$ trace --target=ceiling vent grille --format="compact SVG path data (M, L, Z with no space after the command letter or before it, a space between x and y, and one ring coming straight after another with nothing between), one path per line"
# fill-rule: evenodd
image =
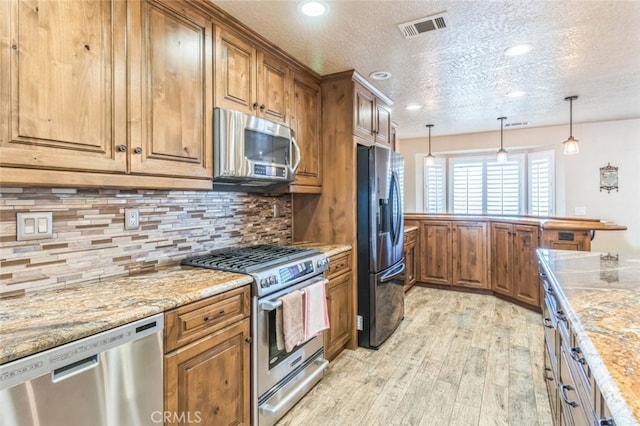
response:
M448 28L448 13L444 12L438 14L404 23L398 25L398 28L406 39L414 38L426 32Z
M511 123L508 123L503 126L505 127L510 127L525 126L529 124L528 122L515 122Z

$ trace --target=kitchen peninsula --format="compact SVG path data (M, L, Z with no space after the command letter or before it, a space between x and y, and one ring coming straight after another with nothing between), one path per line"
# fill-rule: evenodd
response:
M611 254L564 251L540 249L538 255L545 279L546 295L554 295L553 300L557 301L556 310L559 316L555 344L560 355L556 359L556 353L551 353L548 341L545 373L552 407L557 419L561 416L577 418L581 416L591 423L600 419L613 418L616 425L637 425L640 419L640 326L638 318L640 307L640 254ZM545 323L545 329L554 330L550 317ZM561 371L557 375L558 365L561 370L567 366L571 374ZM565 393L567 398L555 394L556 388Z

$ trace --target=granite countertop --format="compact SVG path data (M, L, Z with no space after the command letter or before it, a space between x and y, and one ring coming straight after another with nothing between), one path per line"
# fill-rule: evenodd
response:
M176 265L162 268L147 273L86 282L27 294L18 298L0 299L0 365L5 363L162 312L208 297L252 283L253 279L249 275ZM316 248L329 256L352 250L350 245L313 243L306 242L301 245Z
M606 254L602 253L539 249L538 254L559 297L559 302L565 311L577 338L578 343L616 423L622 425L639 424L640 414L640 254Z

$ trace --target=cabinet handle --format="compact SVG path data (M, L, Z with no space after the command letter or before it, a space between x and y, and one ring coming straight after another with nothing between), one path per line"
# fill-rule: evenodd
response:
M555 379L552 377L547 376L546 371L550 372L552 371L551 368L545 367L543 374L543 376L544 380L548 381L552 381Z
M258 102L254 102L252 106L253 106L253 109L257 109L259 105L259 104Z
M549 328L553 328L553 326L550 318L543 318L542 322L544 327ZM550 322L551 324L551 325L549 324Z
M260 110L263 111L264 111L266 107L267 106L263 104L261 105L260 106Z
M561 384L560 389L561 396L564 402L570 406L572 407L576 407L579 405L574 401L570 401L567 396L566 393L567 390L571 391L575 389L569 385Z
M564 316L564 312L562 310L558 310L557 312L556 310L556 318L560 321L565 321L566 323L566 317Z
M584 364L585 362L585 358L581 356L582 352L580 348L577 346L570 348L570 355L572 359L576 362L580 364Z
M210 320L210 317L208 316L204 316L203 320L205 321L205 322Z
M614 426L614 424L613 419L607 419L604 418L597 420L596 426Z
M252 337L247 337L245 340L245 342L250 343L248 344L252 343L253 340Z
M134 153L136 154L140 154L142 153L142 149L141 147L137 147L134 149Z
M127 149L126 145L118 145L117 148L118 152L125 152Z
M219 316L223 316L225 314L225 310L220 310L218 314Z

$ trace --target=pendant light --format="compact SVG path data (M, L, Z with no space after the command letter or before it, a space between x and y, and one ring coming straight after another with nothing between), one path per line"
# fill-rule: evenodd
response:
M432 124L428 124L425 126L429 129L428 136L428 143L429 151L427 156L426 157L426 161L427 165L433 165L435 161L435 157L431 152L431 128L435 126Z
M500 118L496 118L501 121L500 145L500 149L497 152L497 162L501 164L502 164L506 163L508 158L507 151L504 149L503 144L503 124L504 120L508 117L498 117Z
M578 98L578 96L570 96L563 99L570 102L570 135L568 139L563 142L564 152L565 155L577 154L579 151L578 140L575 139L572 134L572 102Z

